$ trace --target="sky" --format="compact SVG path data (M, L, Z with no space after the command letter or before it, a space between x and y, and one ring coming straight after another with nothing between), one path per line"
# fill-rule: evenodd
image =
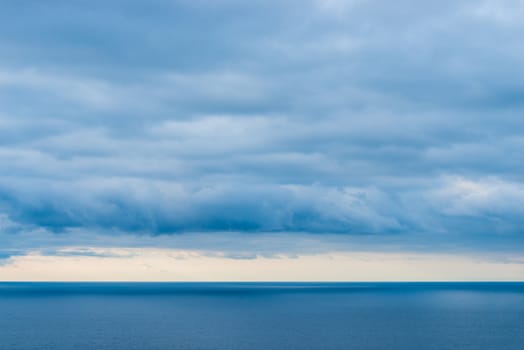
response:
M524 0L385 1L365 0L271 0L31 1L3 1L0 7L0 280L514 280L524 280L524 88Z

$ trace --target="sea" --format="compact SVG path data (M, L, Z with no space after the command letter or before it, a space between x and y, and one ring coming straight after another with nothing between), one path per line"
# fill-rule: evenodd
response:
M258 350L293 349L388 350L524 350L524 283L46 283L0 282L0 350L7 350L89 350L177 349Z

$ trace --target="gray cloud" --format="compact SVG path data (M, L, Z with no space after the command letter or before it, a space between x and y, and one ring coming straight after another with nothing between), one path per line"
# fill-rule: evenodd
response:
M377 235L377 247L385 235L424 234L428 242L434 240L485 246L489 235L513 237L514 244L522 244L524 196L523 142L524 56L520 43L524 27L518 16L522 1L483 1L395 2L344 0L225 2L180 1L126 2L72 4L59 1L44 4L34 1L6 5L0 16L0 126L0 211L5 224L0 224L2 234L40 230L64 233L80 229L111 236L114 231L151 234L239 231L263 234L269 232Z

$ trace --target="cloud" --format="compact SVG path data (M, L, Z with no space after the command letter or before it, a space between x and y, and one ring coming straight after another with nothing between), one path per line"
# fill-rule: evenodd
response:
M15 220L59 231L74 227L114 229L151 233L171 233L191 231L286 231L323 232L340 232L360 234L383 232L402 229L395 216L388 213L388 197L374 188L333 188L318 186L258 184L242 185L230 182L217 185L205 185L197 183L130 179L108 179L100 178L72 183L53 182L31 183L21 182L20 187L9 193L4 189L4 207Z
M524 159L518 150L524 146L523 92L524 52L520 44L524 27L515 17L520 1L445 1L421 3L409 0L392 3L376 1L223 1L213 3L197 1L121 2L94 2L73 6L61 2L41 4L35 1L6 5L0 15L0 131L0 235L31 234L27 247L48 246L31 232L60 233L74 241L78 230L109 240L122 234L153 235L212 233L295 234L374 236L376 249L393 236L403 236L395 244L425 249L438 241L483 250L502 236L516 246L522 246L522 224Z
M402 234L442 232L453 233L458 241L463 236L482 234L503 234L520 235L521 217L524 198L521 183L513 183L494 178L471 180L459 177L445 177L432 185L423 180L423 185L432 187L414 189L401 187L395 191L391 186L384 190L374 187L341 187L314 185L253 183L248 184L222 180L219 184L204 184L199 182L122 178L94 178L74 182L52 181L36 183L23 181L13 190L13 182L9 182L12 192L6 195L7 186L3 186L4 199L0 202L10 218L3 231L13 230L12 220L23 223L27 227L40 227L57 232L78 228L102 231L114 230L150 234L165 234L191 232L296 232L356 234Z
M522 215L524 211L524 187L522 183L517 183L505 182L495 178L489 178L476 181L466 179L459 177L447 178L443 187L433 192L432 195L441 201L440 205L445 213L451 215L465 215L470 216L493 215Z
M478 16L483 19L511 25L517 24L520 19L518 13L524 9L524 3L519 0L508 0L500 1L487 0L483 1L480 1L477 5L472 11L474 15Z

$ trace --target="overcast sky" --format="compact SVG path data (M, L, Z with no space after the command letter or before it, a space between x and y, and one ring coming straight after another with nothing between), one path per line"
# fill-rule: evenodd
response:
M335 252L385 254L454 254L459 257L486 256L502 262L524 251L524 0L367 1L363 0L239 1L235 0L83 1L4 1L0 6L0 272L27 256L104 258L97 249L180 249L227 260L287 258ZM511 277L524 279L524 265Z

